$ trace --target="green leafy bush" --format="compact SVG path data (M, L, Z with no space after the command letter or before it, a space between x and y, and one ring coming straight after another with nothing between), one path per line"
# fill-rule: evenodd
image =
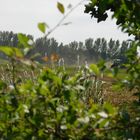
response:
M140 125L139 122L139 116L131 118L127 112L123 111L121 112L107 103L105 103L102 105L98 105L94 103L94 99L90 96L90 100L83 100L83 98L86 98L84 91L92 85L83 83L86 82L81 80L82 76L81 72L80 72L73 76L69 76L66 71L59 69L52 70L47 67L43 69L36 82L29 80L25 82L16 85L16 91L14 87L10 86L3 82L0 83L0 105L1 103L0 112L0 135L1 139L19 140L28 139L55 139L62 140L69 139L73 140L80 139L78 140L91 139L124 139L133 138L138 139L139 135L137 131Z

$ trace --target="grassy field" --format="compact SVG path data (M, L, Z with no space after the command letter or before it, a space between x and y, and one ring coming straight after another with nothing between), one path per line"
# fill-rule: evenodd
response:
M98 72L96 66L92 65L98 74L96 76L91 69L83 67L82 69L75 67L59 67L55 65L50 66L46 65L36 64L27 65L15 62L15 63L1 64L0 69L0 102L1 106L0 111L0 138L13 139L33 139L34 137L38 139L56 139L60 140L71 139L76 140L95 139L111 139L116 136L116 140L124 138L127 131L126 128L137 136L138 122L140 108L131 105L138 99L133 96L134 91L130 91L125 88L118 90L111 88L121 79L117 78L113 78L112 75L107 72L103 75Z
M121 106L119 107L125 106L130 104L134 101L138 99L137 98L133 96L134 92L135 91L129 91L129 90L125 88L120 90L119 88L118 90L116 89L114 90L112 85L113 85L118 82L121 78L125 76L126 74L124 70L120 70L123 71L116 76L118 77L113 78L112 73L110 76L110 72L106 71L104 75L105 76L99 76L97 77L97 81L102 81L102 85L99 90L102 92L102 96L104 101L112 104L115 106ZM18 62L15 66L15 79L14 79L16 83L20 83L20 84L25 82L28 80L33 81L31 82L36 82L37 78L43 69L48 67L47 65L43 65L39 64L32 66L23 65L19 63ZM3 61L0 67L0 79L5 82L9 85L13 84L13 75L12 70L13 68L11 64ZM70 76L75 75L78 71L79 69L76 67L75 66L71 67L57 67L52 66L53 69L59 69L63 71L66 71ZM93 82L95 77L92 77L91 76L90 81L93 78ZM98 88L97 86L96 88Z

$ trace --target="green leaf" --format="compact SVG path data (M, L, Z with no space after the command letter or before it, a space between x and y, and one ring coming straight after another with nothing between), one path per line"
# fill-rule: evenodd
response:
M2 81L0 81L0 90L5 89L6 89L7 86L6 83L5 83Z
M46 31L46 28L49 27L46 23L42 22L43 23L38 23L38 29L43 33L47 32Z
M104 106L105 111L109 114L114 114L116 110L115 109L111 104L107 103L105 103Z
M97 65L96 64L92 64L91 63L90 68L97 76L99 73L99 69Z
M104 60L100 60L98 64L96 65L98 66L101 71L102 69L102 71L106 69L105 62Z
M61 86L62 85L62 81L61 78L60 78L52 73L49 73L48 76L51 80L52 79L55 84Z
M0 51L4 53L6 55L10 57L16 56L17 57L23 57L23 54L20 49L12 47L6 46L0 46Z
M37 57L41 57L41 54L40 53L36 53L30 56L30 58L31 60L37 58Z
M80 85L78 85L74 88L77 90L79 90L84 91L85 89L85 87Z
M27 48L23 49L23 51L24 55L28 55L27 54L30 50L30 48Z
M57 3L57 7L59 11L63 14L65 13L65 9L62 3L58 2Z
M110 124L109 123L108 119L100 119L99 122L99 127L101 128L106 127Z
M108 118L108 114L106 112L102 111L98 113L99 116L103 118Z
M27 47L28 48L32 47L29 43L30 39L25 35L21 33L19 33L18 36L19 43L25 47L26 48Z

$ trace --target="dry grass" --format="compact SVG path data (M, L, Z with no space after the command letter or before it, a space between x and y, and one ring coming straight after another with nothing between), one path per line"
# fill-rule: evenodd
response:
M131 104L133 101L137 100L137 97L133 96L133 95L135 91L129 91L128 89L124 89L119 91L115 90L112 89L112 83L117 82L114 79L106 76L107 77L97 77L97 79L105 82L102 87L103 97L104 101L106 101L114 105L115 106L123 106ZM37 77L37 73L39 73L39 71L37 70L33 71L30 69L29 71L29 68L21 66L21 67L17 73L15 77L20 79L24 82L27 78L29 81L29 79L34 81ZM11 79L10 66L6 65L0 67L0 79L6 81L7 85L9 83L11 83ZM74 68L68 68L69 72L70 71L69 73L73 72ZM90 78L94 78L96 77L92 77Z
M119 107L123 106L128 105L137 100L139 99L135 96L132 95L136 92L134 91L130 91L127 89L118 90L118 91L112 89L112 85L111 83L107 83L103 85L104 93L104 101L106 101L114 105L115 106L121 106Z

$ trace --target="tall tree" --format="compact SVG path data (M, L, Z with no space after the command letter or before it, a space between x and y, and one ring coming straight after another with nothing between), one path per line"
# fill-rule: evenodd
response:
M107 42L104 37L103 39L102 37L101 42L102 42L100 48L100 54L102 59L107 60L107 58L108 54L106 53L108 53L107 50Z

